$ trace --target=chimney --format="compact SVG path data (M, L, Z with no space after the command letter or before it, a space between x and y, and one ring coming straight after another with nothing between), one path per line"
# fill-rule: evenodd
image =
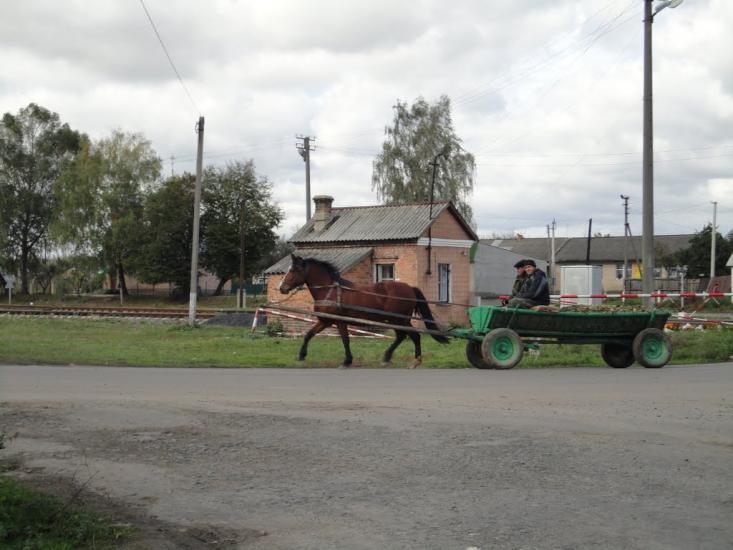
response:
M319 232L324 230L331 216L333 197L326 195L320 195L312 197L315 204L315 212L313 216L313 223L314 231Z

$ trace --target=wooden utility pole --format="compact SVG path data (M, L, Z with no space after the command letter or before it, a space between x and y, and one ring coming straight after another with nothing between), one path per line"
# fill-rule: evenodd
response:
M191 264L190 283L189 320L189 326L195 326L198 286L198 260L199 238L199 223L200 203L202 180L202 164L204 132L204 117L200 116L196 127L198 135L195 188L194 199L194 209Z

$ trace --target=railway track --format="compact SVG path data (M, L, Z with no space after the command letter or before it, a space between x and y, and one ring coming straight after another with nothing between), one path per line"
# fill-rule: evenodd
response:
M75 317L128 317L182 319L188 317L188 309L115 307L57 306L52 307L38 306L0 306L0 314L21 315L33 315L40 316L49 315ZM196 315L197 319L208 319L218 314L220 310L204 310L198 309Z

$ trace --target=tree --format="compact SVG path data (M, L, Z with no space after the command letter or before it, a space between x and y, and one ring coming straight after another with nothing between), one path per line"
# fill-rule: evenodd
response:
M269 252L274 249L277 239L274 229L279 225L284 216L282 210L272 202L271 186L266 177L257 174L252 160L245 163L239 162L228 163L226 167L208 167L204 174L204 184L202 194L202 266L220 278L216 293L220 294L223 286L227 281L239 275L240 249L240 218L242 213L245 249L245 279L267 267L262 265Z
M20 271L22 293L28 293L30 265L36 256L39 248L46 243L51 223L56 211L54 185L67 164L72 161L80 146L83 136L60 122L59 115L32 103L15 114L5 113L0 124L0 233L2 241L6 267Z
M377 191L378 198L386 204L401 204L430 201L430 192L433 173L433 162L437 160L434 189L434 200L451 200L469 223L474 223L469 200L474 184L475 161L473 155L463 150L453 128L450 112L450 99L443 95L436 103L431 105L420 96L410 107L405 103L398 101L395 110L393 126L385 129L387 137L373 165L372 189Z
M667 262L671 265L688 265L688 276L695 277L701 274L709 275L711 246L712 224L708 224L690 239L688 247L680 250L668 257ZM725 238L716 231L715 275L724 275L726 270L725 264L733 252L733 241Z
M128 134L116 129L109 138L93 143L85 143L75 162L60 180L57 193L61 206L56 232L60 239L73 243L85 251L98 252L110 267L110 273L117 271L120 288L126 295L125 271L128 264L133 265L144 242L142 218L145 193L154 189L161 170L161 162L148 141L139 133Z
M168 178L159 189L150 194L146 199L143 218L145 241L134 270L144 282L155 284L167 282L172 282L180 293L188 292L190 283L191 247L193 231L193 210L195 177L190 174Z

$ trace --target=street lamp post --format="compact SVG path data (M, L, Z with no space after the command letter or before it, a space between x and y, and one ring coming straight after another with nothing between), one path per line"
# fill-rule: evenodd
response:
M652 9L653 0L645 0L644 13L644 82L643 105L643 179L642 212L643 217L642 230L642 285L643 293L648 294L654 292L654 269L655 265L654 250L653 193L653 116L652 93L652 25L654 17L662 10L667 7L676 8L683 0L663 0L657 4L656 9ZM647 297L644 302L647 308L653 307L653 301Z

